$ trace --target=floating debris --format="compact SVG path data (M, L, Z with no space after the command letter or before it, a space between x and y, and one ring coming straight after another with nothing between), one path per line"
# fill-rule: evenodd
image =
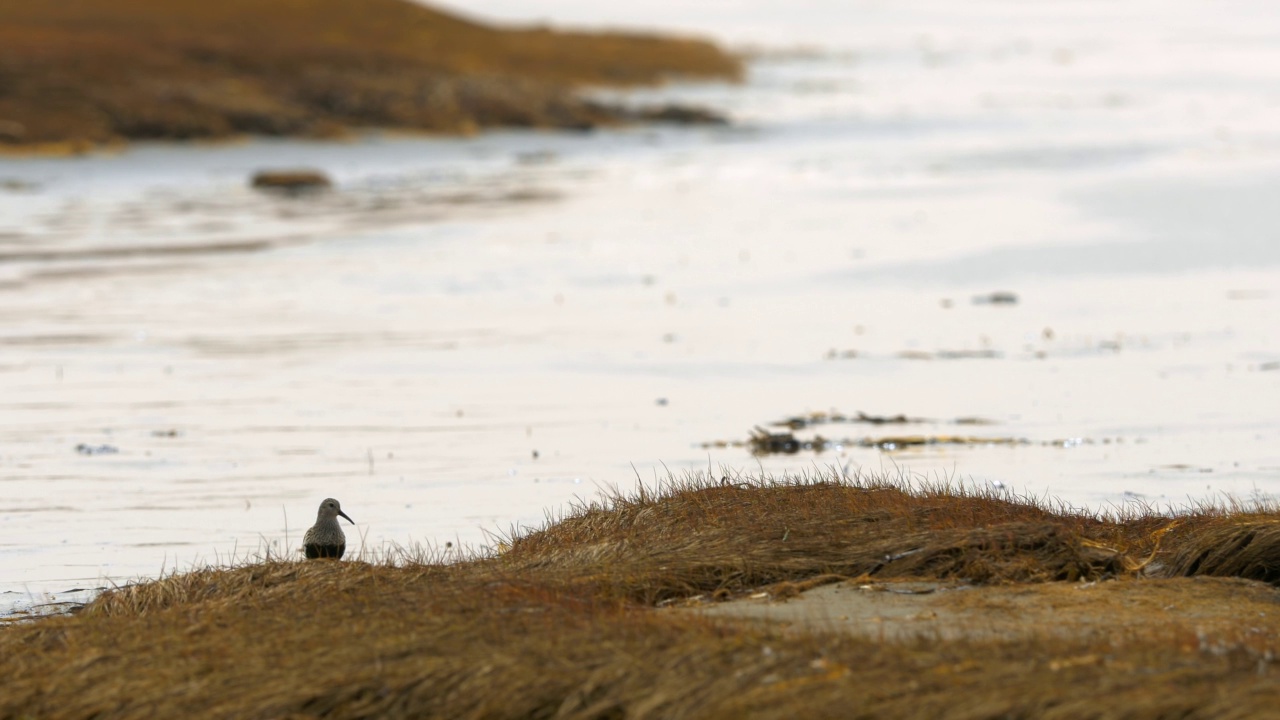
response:
M1007 291L997 291L984 295L974 296L972 299L972 304L1009 305L1017 304L1019 300L1017 294Z
M803 450L808 450L818 453L831 449L850 447L873 448L890 451L912 447L947 445L987 446L992 445L1030 445L1030 441L1024 438L959 436L946 435L928 436L923 435L871 437L835 440L817 436L807 440L798 438L791 432L771 432L756 426L746 443L704 443L702 448L734 446L748 446L754 455L795 454Z
M829 438L815 434L812 438L798 437L796 432L813 426L838 423L871 425L948 424L967 427L995 425L1000 421L976 416L962 416L949 421L912 417L902 413L894 415L872 415L862 412L847 414L835 410L797 415L768 424L769 427L786 429L775 432L757 424L745 440L716 440L700 443L701 449L746 448L756 455L795 454L805 450L819 453L829 450L838 452L848 448L871 448L888 451L944 445L957 446L1034 446L1069 449L1085 445L1124 443L1123 437L1099 439L1076 437L1034 441L1026 438L1009 436L981 436L961 434L912 434L847 438Z
M700 443L701 449L746 448L756 455L796 454L802 451L821 453L828 450L839 451L852 447L892 451L939 446L1035 446L1067 449L1083 445L1121 443L1122 438L1096 440L1088 438L1075 438L1034 441L1024 438L1009 436L933 435L871 436L856 438L833 439L817 435L809 439L798 437L792 432L771 432L757 425L751 432L747 440L719 440Z
M780 433L772 433L758 426L752 430L748 441L753 453L758 455L781 454L794 454L805 448L804 444L790 432ZM825 442L820 438L815 439L820 442ZM812 448L820 452L821 448Z
M797 430L814 425L833 424L869 424L874 425L935 423L940 422L929 418L911 417L904 414L888 415L870 415L860 411L851 415L835 411L829 412L814 412L804 415L794 416L768 424L773 427L786 427L792 430ZM955 418L951 423L959 425L994 425L996 421L974 416Z
M910 418L902 414L891 416L874 416L859 412L853 415L847 415L837 412L816 412L801 416L795 416L769 424L776 427L787 427L793 430L801 429L813 425L837 423L900 424L930 422L922 418Z
M901 424L925 422L925 420L920 418L909 418L904 414L900 414L892 416L872 416L859 412L854 422L867 423L878 425L885 424Z
M80 454L85 455L98 455L117 454L120 450L116 447L108 444L96 445L92 445L81 443L75 446L75 451Z
M863 447L872 447L889 450L909 447L935 445L1030 445L1030 441L1024 438L1006 437L985 437L941 435L943 436L907 436L872 438L865 438L849 443Z

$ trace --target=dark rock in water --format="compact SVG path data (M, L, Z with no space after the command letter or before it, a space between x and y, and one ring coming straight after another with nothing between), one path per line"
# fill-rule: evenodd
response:
M725 116L709 109L693 106L674 104L668 104L659 106L646 107L635 110L633 116L636 120L646 122L655 122L688 125L728 125L729 121Z
M260 171L254 174L251 181L251 186L257 189L295 194L324 190L332 188L332 182L324 173L314 170L282 170L278 171Z

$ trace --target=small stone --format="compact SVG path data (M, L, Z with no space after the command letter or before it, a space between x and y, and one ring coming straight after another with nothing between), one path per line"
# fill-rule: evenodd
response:
M329 189L332 185L331 181L324 173L314 170L282 170L278 171L261 171L254 174L251 181L252 188L264 190L283 192L289 194L299 194L305 192L311 192Z

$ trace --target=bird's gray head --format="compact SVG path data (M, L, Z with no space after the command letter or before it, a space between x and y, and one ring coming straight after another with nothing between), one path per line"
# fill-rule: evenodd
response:
M348 520L353 525L354 521L342 511L339 501L332 498L326 498L320 505L317 517L318 521L335 519L340 516Z

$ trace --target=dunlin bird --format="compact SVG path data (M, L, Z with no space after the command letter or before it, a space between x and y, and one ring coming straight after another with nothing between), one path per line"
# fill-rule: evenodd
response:
M320 504L316 522L304 535L305 554L308 559L321 558L341 558L345 550L345 536L337 520L338 515L355 524L342 510L337 499L327 498Z

